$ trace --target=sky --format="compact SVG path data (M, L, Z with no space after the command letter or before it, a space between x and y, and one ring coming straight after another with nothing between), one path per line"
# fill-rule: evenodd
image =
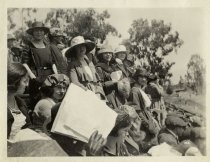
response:
M168 55L165 59L170 61L174 61L175 65L172 67L171 72L173 73L172 82L177 83L180 77L185 75L187 70L187 64L192 54L198 54L204 58L203 49L203 38L204 30L202 24L204 24L203 12L199 9L193 8L195 9L178 8L180 9L148 9L143 8L139 9L108 9L109 14L110 12L111 17L109 21L122 35L125 39L129 37L128 30L131 25L133 20L141 18L151 20L153 19L164 20L165 23L171 23L172 27L172 31L179 31L180 37L185 43L178 49L177 53L174 52Z
M110 15L110 17L107 21L116 28L121 35L122 35L121 39L115 38L110 38L113 42L113 44L118 44L124 39L129 38L128 30L133 22L131 21L141 18L150 20L155 19L160 20L164 20L165 23L171 23L172 27L172 31L176 31L180 34L180 38L184 41L184 44L178 49L177 53L171 53L164 59L175 62L175 64L170 71L173 73L172 82L177 83L180 77L185 75L187 70L187 64L192 54L198 54L204 58L203 50L204 50L203 42L204 30L203 26L204 22L204 14L202 10L198 8L131 8L133 9L125 8L100 8L95 11L101 12L106 9ZM35 15L36 19L42 21L44 20L49 9L39 9L37 14ZM15 18L18 24L20 21L21 17L16 14Z

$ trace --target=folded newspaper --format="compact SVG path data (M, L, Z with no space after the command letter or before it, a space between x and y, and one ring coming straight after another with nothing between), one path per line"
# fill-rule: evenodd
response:
M112 72L110 76L111 76L112 81L119 81L122 77L122 71L118 70L120 71L116 71Z
M99 99L93 92L89 90L85 90L76 85L72 83L69 87L65 96L61 104L54 122L51 131L52 132L68 136L73 138L87 143L92 133L96 130L101 134L103 138L106 138L114 126L116 121L117 113L107 106L105 102Z

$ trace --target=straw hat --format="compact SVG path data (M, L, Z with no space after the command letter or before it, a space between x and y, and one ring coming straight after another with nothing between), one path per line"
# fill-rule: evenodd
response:
M45 27L43 23L41 22L34 22L33 24L32 22L32 27L27 30L26 32L31 35L33 35L33 31L36 29L42 29L45 33L45 34L49 33L49 28Z
M90 41L85 41L84 37L82 36L76 36L78 37L74 37L71 41L70 47L68 49L65 53L65 55L68 59L69 55L73 54L72 53L74 48L78 46L84 45L86 48L86 53L88 53L94 49L95 45L96 44Z

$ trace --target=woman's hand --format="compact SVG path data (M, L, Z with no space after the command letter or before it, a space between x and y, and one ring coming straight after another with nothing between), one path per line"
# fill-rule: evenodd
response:
M98 134L98 131L94 131L90 138L89 139L86 151L87 151L87 156L95 155L100 149L104 144L105 146L106 140L104 138L103 139L101 134Z

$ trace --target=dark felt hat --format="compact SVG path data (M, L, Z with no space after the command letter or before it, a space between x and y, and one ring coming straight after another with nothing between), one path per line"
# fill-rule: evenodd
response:
M142 69L141 67L141 69L137 69L134 75L135 79L136 78L139 76L148 77L148 71L147 73L146 69Z
M46 34L50 32L49 28L45 27L43 23L41 22L34 22L33 24L32 22L32 27L30 28L26 31L28 34L33 35L33 33L34 29L42 29L45 33Z

